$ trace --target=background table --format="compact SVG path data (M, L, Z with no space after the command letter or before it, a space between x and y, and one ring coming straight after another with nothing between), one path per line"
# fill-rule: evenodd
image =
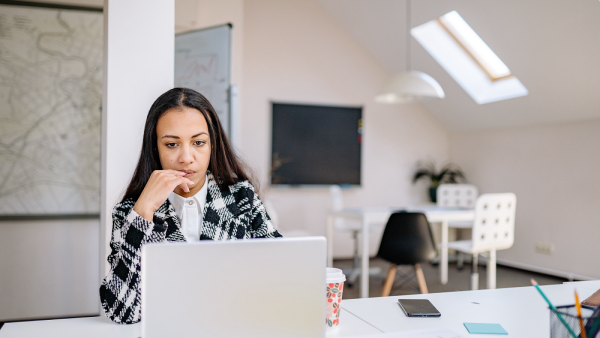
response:
M455 221L473 221L475 217L474 211L455 208L443 208L435 206L413 206L415 207L393 208L351 208L338 211L332 211L328 213L327 222L327 226L328 266L333 267L333 236L334 218L339 217L358 220L362 223L362 242L361 265L360 298L368 298L369 282L369 227L371 223L386 223L393 212L403 210L410 212L420 212L424 213L430 223L441 223L441 243L439 247L440 253L440 279L442 284L446 284L448 279L448 223Z

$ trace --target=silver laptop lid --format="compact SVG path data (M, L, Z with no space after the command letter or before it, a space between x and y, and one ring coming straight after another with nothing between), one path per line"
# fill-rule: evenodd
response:
M265 239L219 242L207 241L185 244L149 244L142 247L142 313L142 338L167 337L238 337L242 338L259 337L325 337L325 293L326 241L324 237L305 237L303 238Z

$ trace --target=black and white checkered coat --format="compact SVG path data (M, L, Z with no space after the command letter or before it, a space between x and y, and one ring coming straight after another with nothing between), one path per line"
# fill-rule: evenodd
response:
M174 207L168 200L154 213L153 222L149 222L133 211L135 200L127 199L116 205L113 210L113 230L110 244L112 251L108 258L110 270L100 286L101 303L107 316L114 322L128 324L139 322L141 318L140 263L141 246L146 243L167 242L186 242ZM256 194L252 185L247 181L238 182L222 191L217 185L212 174L208 173L206 205L203 211L203 225L200 240L228 240L281 237L280 233L274 229L264 206Z

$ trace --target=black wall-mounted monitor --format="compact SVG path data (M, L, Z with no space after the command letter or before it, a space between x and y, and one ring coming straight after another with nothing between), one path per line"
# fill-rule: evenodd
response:
M278 103L272 103L272 120L271 185L361 185L361 180L362 107L346 107L309 105Z

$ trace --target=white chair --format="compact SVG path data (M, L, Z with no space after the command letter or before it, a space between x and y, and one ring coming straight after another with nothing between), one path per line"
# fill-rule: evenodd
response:
M478 190L475 185L467 184L441 184L437 190L437 206L442 207L473 209L478 196ZM456 240L462 240L462 229L473 228L473 222L469 221L456 221L452 222L449 222L448 227L452 228L456 228ZM463 255L459 253L456 258L457 260L457 269L462 270L464 263Z
M344 271L344 273L347 277L347 285L352 287L361 272L359 260L359 242L358 235L361 230L362 232L362 225L359 223L347 223L341 218L334 218L334 228L343 231L351 231L353 239L353 268ZM337 185L332 185L330 188L330 193L332 200L332 211L339 211L343 210L343 196L341 187Z
M279 217L273 204L269 199L263 199L263 203L268 214L271 219L271 222L274 228L280 232L284 237L302 237L311 236L311 234L308 230L300 229L283 230L280 228Z
M488 253L487 266L487 285L488 289L496 289L496 251L510 248L514 242L514 234L516 203L516 195L512 193L500 193L498 194L484 194L478 197L475 207L475 219L473 223L472 240L457 241L448 243L448 248L473 255L473 270L471 276L471 290L478 290L478 285L477 260L480 253Z
M474 208L478 195L478 190L476 186L469 184L440 184L437 189L437 206L441 207L456 208L463 208L470 209Z

